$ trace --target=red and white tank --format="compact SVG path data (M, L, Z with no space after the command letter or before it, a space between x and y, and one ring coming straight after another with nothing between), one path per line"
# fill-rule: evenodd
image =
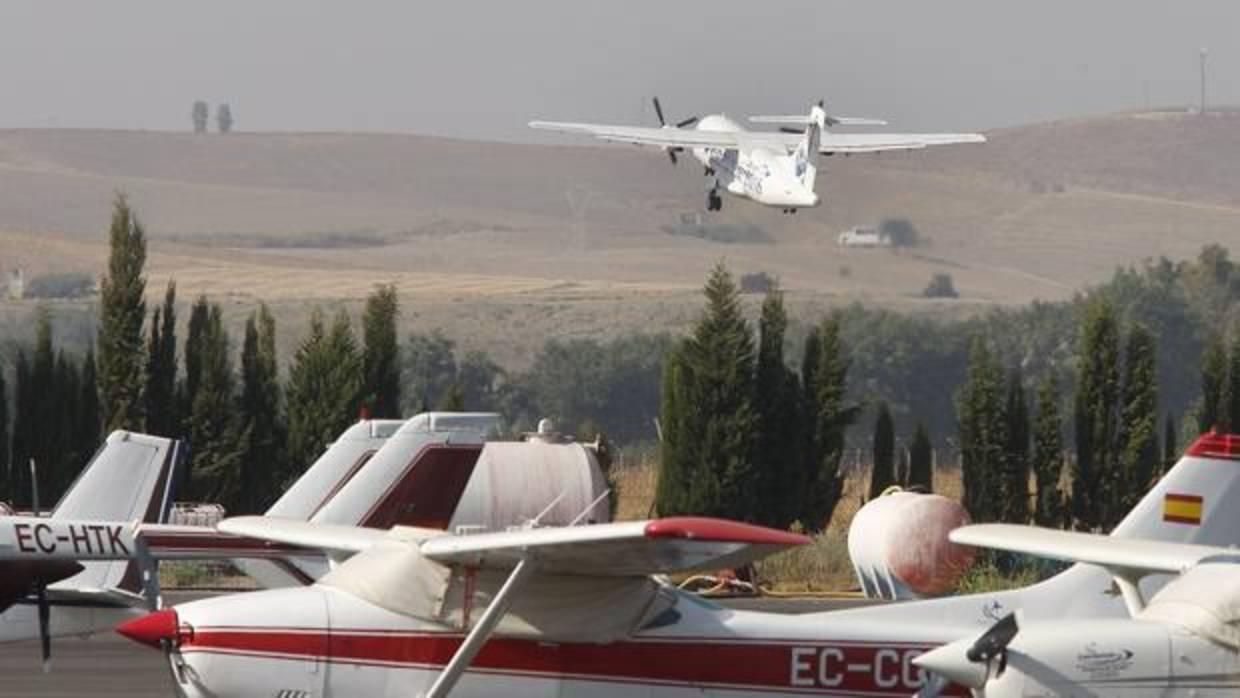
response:
M948 532L971 521L960 502L938 495L895 490L868 502L854 516L848 532L849 555L863 591L868 598L913 599L945 594L953 590L961 576L973 561L973 549L948 541Z

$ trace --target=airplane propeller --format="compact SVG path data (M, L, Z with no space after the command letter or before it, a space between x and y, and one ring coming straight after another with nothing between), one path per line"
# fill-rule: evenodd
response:
M930 651L914 659L913 663L925 671L927 676L926 682L915 698L937 698L949 684L954 683L968 687L976 691L982 691L988 681L1002 675L1007 665L1007 648L1019 632L1019 626L1016 615L1013 611L1002 618L971 643L964 640L951 643Z
M660 126L664 128L684 128L698 122L701 118L697 116L691 116L670 125L666 122L660 101L657 96L652 99L653 104ZM673 165L678 164L677 153L684 150L680 147L665 147L664 149Z
M40 641L42 665L42 669L45 674L50 671L51 646L50 625L50 607L47 597L47 581L41 577L35 584L35 594ZM29 464L31 479L31 501L32 513L34 517L40 516L40 508L36 461L31 457Z

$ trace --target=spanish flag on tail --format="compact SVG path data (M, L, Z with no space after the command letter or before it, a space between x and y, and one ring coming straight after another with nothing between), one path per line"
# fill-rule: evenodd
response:
M1164 497L1163 520L1167 522L1194 525L1200 525L1203 513L1203 497L1199 495L1176 494L1168 493Z

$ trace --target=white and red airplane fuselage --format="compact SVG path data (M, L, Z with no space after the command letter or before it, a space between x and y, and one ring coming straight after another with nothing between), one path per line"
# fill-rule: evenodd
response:
M920 654L960 635L959 628L892 626L882 623L841 623L838 613L791 615L725 609L682 592L674 609L624 640L612 642L551 642L534 638L496 636L486 643L453 693L478 698L529 698L562 696L680 698L703 695L839 695L908 696L922 686L923 674L911 661ZM463 633L379 608L331 586L317 585L310 588L275 590L195 601L144 619L145 626L130 624L124 632L138 640L144 635L155 645L174 622L179 628L180 689L191 698L234 698L268 696L416 696L426 692L461 644Z

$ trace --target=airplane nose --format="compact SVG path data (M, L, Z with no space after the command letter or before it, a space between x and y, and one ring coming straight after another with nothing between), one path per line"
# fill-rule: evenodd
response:
M179 620L176 611L172 609L164 609L123 623L116 628L117 633L133 641L160 649L162 640L177 640L179 635Z

